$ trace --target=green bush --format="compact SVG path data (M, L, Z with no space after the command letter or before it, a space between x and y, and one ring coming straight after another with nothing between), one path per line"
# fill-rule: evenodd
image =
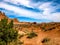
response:
M0 45L4 45L5 42L6 44L7 45L7 43L14 41L12 40L17 40L18 32L17 31L13 29L13 22L12 20L9 24L8 21L8 19L5 18L1 20L0 23Z
M0 45L6 45L5 41L4 41L0 39Z

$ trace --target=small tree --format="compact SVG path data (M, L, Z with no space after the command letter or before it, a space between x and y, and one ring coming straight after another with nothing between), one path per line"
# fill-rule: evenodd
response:
M18 33L17 31L13 29L13 21L11 21L8 25L8 19L5 18L1 20L0 23L0 35L1 43L0 44L2 45L3 42L3 44L6 43L6 44L7 45L7 43L9 43L17 39Z
M8 21L8 19L4 18L5 19L1 19L0 24L0 29L3 28L5 29L7 25Z
M13 28L13 20L11 20L11 22L9 24L9 28Z

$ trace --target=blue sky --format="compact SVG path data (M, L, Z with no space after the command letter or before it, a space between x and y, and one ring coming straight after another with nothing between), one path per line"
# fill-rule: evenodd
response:
M7 16L10 18L16 18L20 21L21 21L25 22L23 21L28 22L60 22L60 0L0 0L0 11L4 12L6 15Z

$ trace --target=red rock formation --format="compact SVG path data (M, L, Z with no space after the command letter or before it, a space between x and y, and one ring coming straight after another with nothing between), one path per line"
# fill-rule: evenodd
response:
M17 22L18 23L19 22L16 17L15 19L14 17L13 22Z
M9 18L4 14L6 13L4 13L0 11L0 20L4 18Z
M5 14L6 13L4 13L0 11L0 20L5 18L9 19L8 20L9 23L12 19L13 20L14 23L18 23L19 21L15 18L13 19L8 18Z

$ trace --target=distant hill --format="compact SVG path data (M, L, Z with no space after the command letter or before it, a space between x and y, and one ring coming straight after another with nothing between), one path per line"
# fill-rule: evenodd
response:
M29 22L19 22L17 18L11 19L6 16L5 13L4 13L0 11L0 20L4 18L7 18L9 23L12 19L15 25L14 27L15 27L19 28L20 31L20 28L29 28L29 27L33 29L30 30L33 30L35 28L45 30L50 30L54 29L59 26L60 26L60 22L55 22L45 23L41 23L31 22L33 23Z

